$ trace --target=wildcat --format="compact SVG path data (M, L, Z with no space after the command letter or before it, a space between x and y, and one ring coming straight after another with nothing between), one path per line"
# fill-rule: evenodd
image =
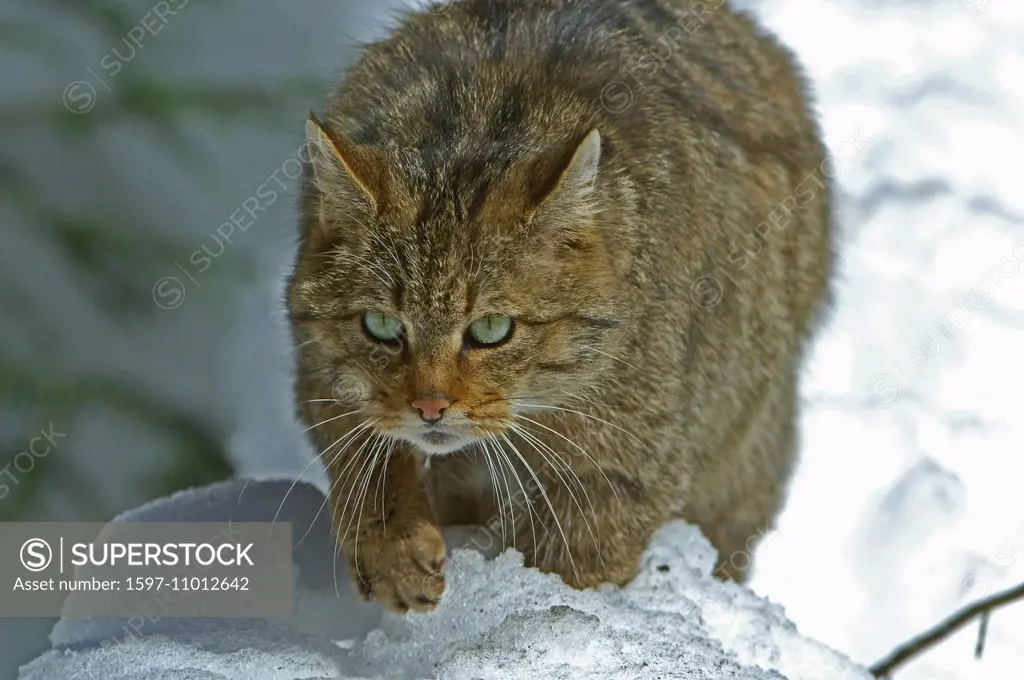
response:
M653 530L673 517L697 524L719 552L719 575L744 580L750 551L781 508L796 456L797 375L805 347L827 305L832 258L829 166L809 102L808 87L792 55L753 21L717 0L459 0L408 15L388 39L368 45L327 100L321 121L311 114L306 126L310 157L304 178L299 248L286 294L297 360L296 405L329 475L331 518L358 593L398 612L432 609L444 591L445 545L439 525L492 523L504 544L522 550L527 565L556 573L575 588L630 581Z

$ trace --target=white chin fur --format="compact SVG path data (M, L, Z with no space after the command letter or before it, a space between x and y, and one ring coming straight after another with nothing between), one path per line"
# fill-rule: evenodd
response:
M442 455L455 452L465 448L473 443L474 439L466 437L458 437L453 439L449 442L442 444L436 444L428 442L416 436L404 438L428 455Z

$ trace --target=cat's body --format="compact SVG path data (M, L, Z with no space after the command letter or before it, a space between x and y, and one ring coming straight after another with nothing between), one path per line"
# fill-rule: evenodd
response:
M312 162L303 203L303 238L288 297L298 351L298 408L323 456L332 482L332 517L358 586L394 610L429 608L440 594L444 546L435 524L500 522L528 563L559 574L577 588L631 579L650 534L665 520L680 516L699 525L720 552L720 575L743 579L756 538L771 527L795 462L796 379L802 350L826 304L831 263L829 170L801 77L788 52L718 0L467 0L410 18L389 40L369 46L327 105L323 125L309 123ZM512 317L511 333L492 345L479 345L467 325L485 315L495 327ZM364 312L377 324L402 323L399 344L375 341ZM454 429L434 434L414 423L429 416ZM494 487L506 503L497 508Z

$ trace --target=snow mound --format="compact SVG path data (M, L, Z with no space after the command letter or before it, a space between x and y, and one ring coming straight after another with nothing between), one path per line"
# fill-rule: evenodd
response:
M836 680L869 678L868 673L834 651L801 637L779 608L739 585L717 581L710 576L716 554L697 529L682 522L670 522L657 533L644 557L640 575L626 588L607 587L581 592L566 587L557 577L522 567L522 555L511 550L490 562L476 552L460 551L454 557L445 604L433 614L386 619L382 628L369 634L351 653L384 678L443 678L455 680L484 678L635 679L660 678L770 680Z
M355 639L335 642L300 631L299 622L226 622L221 627L209 619L156 635L100 641L96 646L57 649L22 668L19 680L271 680L385 678L392 680L439 678L447 680L512 679L612 679L867 680L868 673L825 645L802 638L780 608L736 584L718 582L710 576L716 554L697 529L681 522L671 522L658 531L643 559L641 574L626 588L607 586L591 591L573 591L554 576L523 568L521 554L511 550L490 561L477 551L456 548L449 563L448 591L438 611L401 617L385 615L373 629ZM297 592L297 599L309 598L310 592ZM339 619L353 613L337 610Z

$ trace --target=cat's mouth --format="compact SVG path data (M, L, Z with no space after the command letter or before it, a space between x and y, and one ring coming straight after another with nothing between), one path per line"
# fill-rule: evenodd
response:
M433 430L425 432L422 436L422 439L426 442L433 445L440 446L450 443L457 438L455 435L447 432Z
M436 426L429 426L402 433L403 438L416 446L429 455L438 455L452 453L468 446L475 442L478 438L459 428Z
M408 442L427 455L444 455L468 449L505 430L507 415L500 407L507 405L496 403L504 400L494 400L495 406L482 412L476 405L471 408L461 404L455 408L445 406L443 415L429 420L423 417L424 413L415 413L412 409L406 410L396 407L379 420L385 421L377 427L385 434Z

